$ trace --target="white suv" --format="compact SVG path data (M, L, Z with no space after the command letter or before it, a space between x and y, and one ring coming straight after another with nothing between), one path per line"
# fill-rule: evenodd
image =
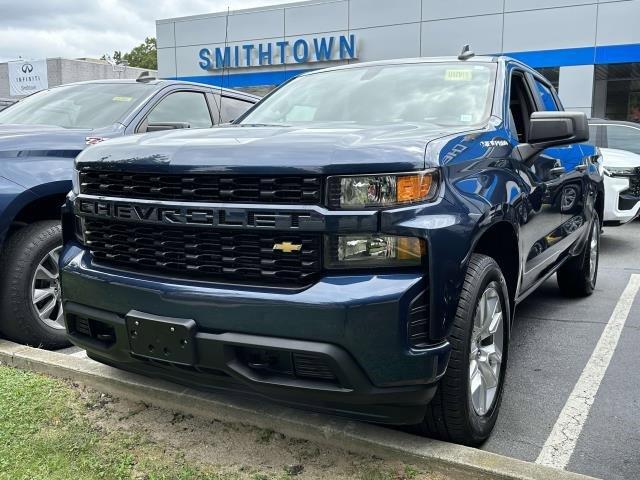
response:
M612 226L624 224L634 219L640 215L640 124L630 122L610 120L593 119L589 120L590 128L590 143L594 144L600 148L602 155L602 164L604 168L605 203L604 214L604 224Z

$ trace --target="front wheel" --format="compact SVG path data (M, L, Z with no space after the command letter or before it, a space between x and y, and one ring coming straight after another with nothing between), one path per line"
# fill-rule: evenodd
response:
M14 233L7 241L0 260L0 269L3 273L0 283L0 329L5 336L12 340L31 345L52 349L68 346L62 309L58 262L60 252L62 248L61 225L56 221L39 221L25 227Z
M588 240L580 254L566 262L557 272L557 279L560 290L564 295L573 297L588 296L592 294L595 289L599 262L600 238L601 231L600 226L599 216L594 212Z
M417 427L420 433L457 443L478 447L488 438L496 422L501 401L507 362L510 317L507 286L501 271L494 259L484 255L473 254L470 261L449 340L451 347L451 355L445 375L441 380L434 398L428 407L424 421Z

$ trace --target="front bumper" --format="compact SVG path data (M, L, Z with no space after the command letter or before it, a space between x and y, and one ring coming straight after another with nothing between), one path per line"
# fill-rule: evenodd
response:
M627 223L633 220L640 215L640 197L633 196L629 190L630 184L629 178L604 176L605 197L604 218L604 222L609 225L618 225Z
M340 414L380 423L413 424L422 420L426 406L435 392L437 383L445 371L450 347L446 341L420 350L410 350L407 341L406 326L409 303L427 287L421 273L343 276L327 276L305 290L268 289L172 280L120 271L92 264L89 252L72 242L67 244L61 258L61 276L65 299L64 307L70 340L86 349L90 357L113 366L202 388L221 388L253 393L297 406ZM193 319L196 325L195 341L196 361L191 365L180 365L141 357L132 353L126 318L134 310L157 316ZM247 351L273 352L283 360L299 354L319 360L322 369L331 371L333 379L298 376L287 369L260 369L247 360ZM75 325L90 320L102 335L87 335L88 331Z

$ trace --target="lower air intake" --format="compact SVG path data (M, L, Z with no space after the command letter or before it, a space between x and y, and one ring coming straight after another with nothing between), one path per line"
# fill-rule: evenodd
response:
M428 291L425 290L413 299L409 307L408 324L408 339L410 347L416 349L425 348L429 343L428 329L429 311L429 298Z

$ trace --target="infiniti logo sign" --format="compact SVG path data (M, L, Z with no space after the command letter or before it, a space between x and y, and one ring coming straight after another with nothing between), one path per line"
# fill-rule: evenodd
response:
M9 91L11 96L22 96L31 94L48 88L48 82L47 59L41 60L23 60L12 62L8 62Z

